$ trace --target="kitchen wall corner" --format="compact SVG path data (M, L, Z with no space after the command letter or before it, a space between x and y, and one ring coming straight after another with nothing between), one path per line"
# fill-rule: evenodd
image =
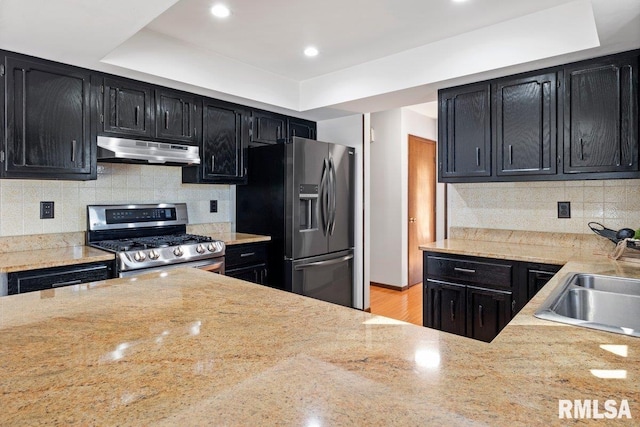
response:
M190 224L233 223L233 213L231 185L223 185L181 184L181 168L168 166L99 163L97 180L85 181L14 180L8 179L0 180L0 236L11 236L86 231L86 205L92 204L187 202ZM39 218L39 201L55 201L55 219L43 219ZM218 200L218 213L209 213L209 200Z

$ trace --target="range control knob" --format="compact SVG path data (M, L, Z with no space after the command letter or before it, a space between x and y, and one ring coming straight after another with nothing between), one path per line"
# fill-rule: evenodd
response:
M157 251L153 250L151 250L148 255L149 259L154 260L158 259L160 255Z
M145 252L139 251L134 254L134 260L138 262L141 262L145 260L146 258Z
M198 244L198 246L196 248L196 252L200 254L203 254L205 252L205 248L202 244Z
M207 249L211 252L215 252L217 249L215 243L209 243L207 247Z
M178 257L182 256L184 253L183 249L180 247L176 247L173 251L174 255Z

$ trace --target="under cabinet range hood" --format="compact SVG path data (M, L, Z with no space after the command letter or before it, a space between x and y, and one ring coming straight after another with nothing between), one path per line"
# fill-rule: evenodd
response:
M178 144L109 137L101 136L97 136L97 157L98 161L128 163L140 163L159 164L180 166L195 165L200 164L199 150L197 146L183 145Z

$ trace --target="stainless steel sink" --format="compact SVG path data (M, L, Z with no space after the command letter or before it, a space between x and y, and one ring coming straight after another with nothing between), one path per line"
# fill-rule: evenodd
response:
M632 279L589 274L571 273L566 276L556 290L548 297L540 308L535 314L536 317L548 320L611 332L640 337L640 279Z

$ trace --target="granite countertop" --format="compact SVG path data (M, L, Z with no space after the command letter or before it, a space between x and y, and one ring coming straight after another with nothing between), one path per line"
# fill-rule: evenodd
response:
M20 251L0 253L0 273L9 273L13 272L86 263L113 260L115 254L88 246L79 245L74 246L40 249L33 249ZM210 234L213 238L224 241L226 245L231 245L271 241L270 237L266 236L243 233L224 232L226 233L220 233Z
M565 272L576 270L639 277L640 268L608 260L582 264L570 261L490 344L484 343L195 269L178 269L163 273L119 279L0 298L0 358L2 365L0 425L323 425L509 425L567 425L558 418L558 399L628 400L632 417L640 417L640 339L534 319L531 314ZM603 378L602 372L624 373L619 379ZM619 425L631 425L634 421L622 419Z
M93 262L114 260L114 255L108 252L87 246L71 246L67 247L48 249L36 249L27 251L23 251L0 253L0 273L8 273L42 268L55 267Z

